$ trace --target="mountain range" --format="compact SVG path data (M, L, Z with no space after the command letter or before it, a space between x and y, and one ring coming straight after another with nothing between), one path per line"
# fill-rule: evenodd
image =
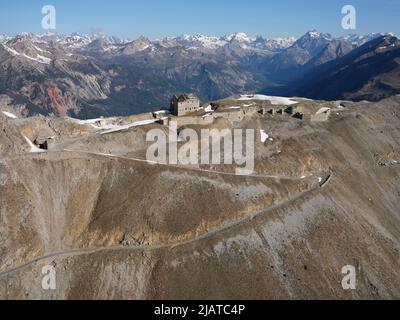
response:
M200 35L183 35L178 37L152 40L142 37L132 41L99 33L62 35L49 33L40 35L25 33L12 37L0 36L0 101L11 101L13 110L25 116L39 114L85 118L103 116L136 114L166 107L172 94L179 92L194 92L204 101L219 99L236 94L252 92L275 93L288 96L296 95L313 98L328 99L380 99L400 92L398 84L399 39L392 34L371 34L363 36L354 35L338 38L314 30L297 39L293 37L270 39L261 36L253 37L240 33L219 37Z
M316 99L323 99L330 100L339 98L350 100L364 100L377 101L400 92L400 39L390 35L388 36L379 37L368 42L337 59L333 59L314 68L300 68L293 80L288 85L277 88L268 88L263 91L274 94L305 96Z

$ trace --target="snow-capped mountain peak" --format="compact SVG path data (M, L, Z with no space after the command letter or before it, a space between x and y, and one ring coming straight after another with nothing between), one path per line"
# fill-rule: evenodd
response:
M330 42L334 40L334 38L328 33L322 33L315 30L311 30L297 40L293 45L293 47L300 48L305 50L312 54L314 54L318 51L324 46Z
M226 36L218 37L199 34L193 36L185 34L173 39L168 39L168 41L173 40L180 45L189 49L197 49L201 48L210 49L217 49L232 44L238 44L242 49L249 50L254 49L274 51L282 50L291 46L297 39L293 37L270 39L263 38L262 36L252 37L243 32L239 32Z
M193 36L191 35L184 34L184 35L178 37L174 39L179 45L190 48L201 48L216 49L225 45L227 42L221 38L218 37L199 34Z
M328 41L333 40L332 34L319 32L315 30L311 30L306 33L306 34L302 36L299 40L326 40Z
M340 38L351 43L355 46L360 46L370 41L382 36L397 36L393 33L371 33L364 35L351 34Z
M7 35L0 34L0 43L1 43L6 41L10 38L6 36Z
M242 32L238 32L230 35L226 37L226 40L231 42L235 41L243 43L250 43L255 41L256 39L256 38L251 37L246 34L247 33Z
M273 51L280 50L282 50L290 47L295 43L297 39L294 37L286 37L282 38L266 39L266 49Z
M29 33L22 33L12 39L0 34L0 42L4 43L9 40L22 41L29 40L38 45L45 45L53 41L68 50L75 50L96 51L97 54L102 52L115 53L130 52L130 54L147 50L154 52L160 48L166 49L180 46L187 50L217 50L225 47L228 51L232 50L237 54L241 49L248 52L256 50L257 52L265 51L269 53L277 53L291 47L301 48L313 54L334 40L346 41L356 47L361 45L379 36L386 34L376 33L361 36L359 35L350 35L338 38L334 38L328 33L322 33L315 30L310 30L298 39L294 37L268 38L261 36L251 36L243 32L239 32L223 36L216 36L200 34L192 35L186 34L176 37L167 38L156 40L150 40L144 37L141 37L133 41L111 36L101 32L83 33L61 34L47 33L36 35Z

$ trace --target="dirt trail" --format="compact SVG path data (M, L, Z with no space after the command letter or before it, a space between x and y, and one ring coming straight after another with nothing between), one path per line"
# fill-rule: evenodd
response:
M302 180L308 178L312 178L316 177L318 178L325 179L326 173L322 173L318 175L314 173L309 173L304 175L300 177L292 176L277 175L259 174L240 175L233 173L204 169L197 168L179 165L173 165L156 163L146 160L135 158L126 157L114 155L110 154L96 153L85 151L77 151L65 149L64 152L80 153L89 155L98 156L109 158L113 158L131 161L145 163L151 165L157 165L172 168L177 168L184 169L188 171L203 172L221 175L241 177L242 176L246 177L261 178L269 178L281 180Z
M122 250L127 251L136 251L145 250L149 251L168 248L172 249L210 238L219 234L250 222L259 217L273 211L284 207L325 186L329 182L331 175L326 175L322 182L316 183L309 189L297 194L290 198L282 202L255 212L240 219L232 222L210 231L204 234L191 239L173 244L157 245L145 245L133 247L115 246L95 248L68 250L47 254L36 258L21 265L0 272L0 277L2 277L19 271L41 261L53 258L64 256L68 257L92 254L107 251L118 251Z

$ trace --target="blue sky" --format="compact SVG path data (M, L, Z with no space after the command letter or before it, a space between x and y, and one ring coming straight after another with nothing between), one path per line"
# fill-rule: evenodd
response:
M95 27L109 34L131 38L143 35L153 38L179 35L184 33L195 34L223 35L241 31L253 35L261 35L269 37L290 36L299 36L309 30L313 29L338 35L353 33L362 34L372 32L394 32L400 35L400 0L245 0L115 0L111 1L97 0L50 0L46 1L30 0L2 0L0 6L0 34L13 35L24 31L38 33L44 32L41 28L41 9L43 5L52 4L57 8L57 33L86 32ZM346 31L341 28L341 8L347 4L355 6L357 10L357 30L353 32Z

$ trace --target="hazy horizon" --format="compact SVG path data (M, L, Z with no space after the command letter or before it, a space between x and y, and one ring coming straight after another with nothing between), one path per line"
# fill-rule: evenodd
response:
M171 39L187 35L188 36L197 36L199 35L211 37L227 37L234 34L245 33L244 31L238 31L227 34L222 35L218 35L202 33L191 34L187 33L183 33L165 37L151 37L144 34L134 37L121 37L117 35L108 33L102 30L89 30L85 31L77 31L68 33L54 32L43 32L39 33L31 32L24 31L19 33L14 34L10 34L0 33L2 35L8 37L15 37L19 35L28 34L32 34L37 36L50 35L86 35L95 34L119 38L123 40L135 40L141 37L147 38L150 40L154 40ZM306 31L299 36L289 35L277 37L272 37L268 35L262 34L250 34L246 33L248 37L255 38L260 36L266 39L281 39L293 37L297 39L303 36L308 32L315 31L322 33L328 33L334 38L339 38L346 35L336 35L322 30L311 29ZM348 33L349 37L351 35L361 36L369 34L388 34L392 33L396 36L399 36L393 32L382 32L360 33L355 32L353 33Z

